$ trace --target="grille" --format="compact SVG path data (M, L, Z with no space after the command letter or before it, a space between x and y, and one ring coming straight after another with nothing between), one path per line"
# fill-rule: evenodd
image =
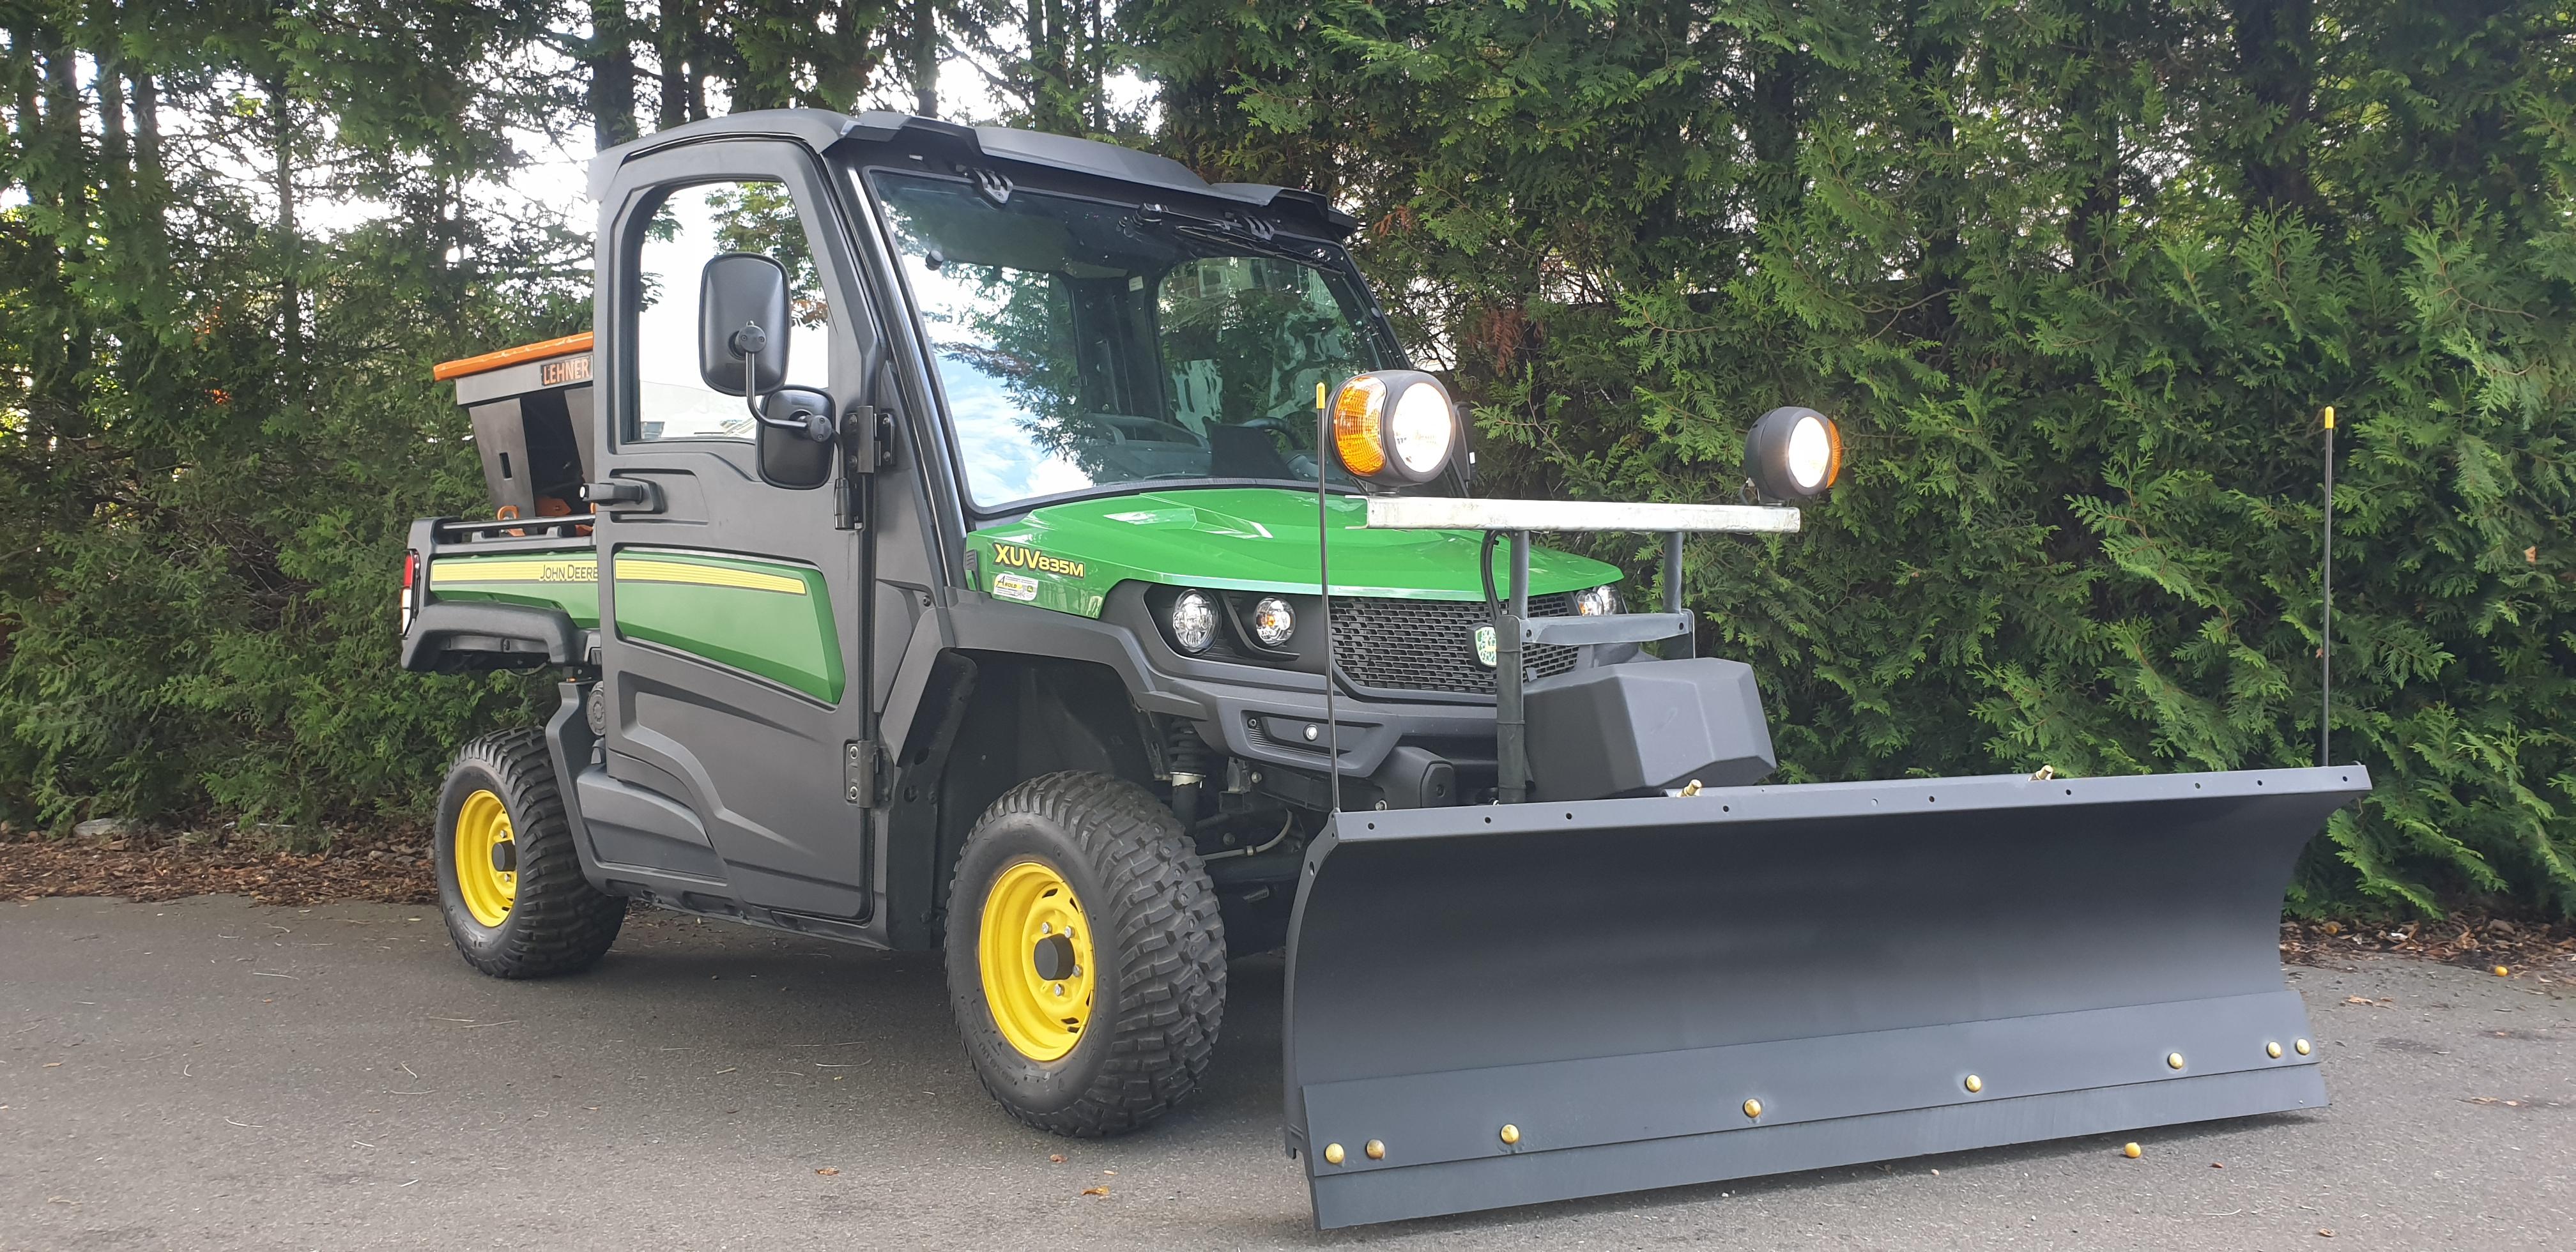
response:
M1489 621L1484 603L1338 596L1332 602L1335 658L1341 671L1359 685L1376 688L1492 694L1495 689L1494 673L1475 662L1474 631ZM1531 646L1526 660L1532 677L1554 676L1572 669L1577 649L1559 644ZM1572 593L1530 597L1531 617L1568 616L1576 612Z

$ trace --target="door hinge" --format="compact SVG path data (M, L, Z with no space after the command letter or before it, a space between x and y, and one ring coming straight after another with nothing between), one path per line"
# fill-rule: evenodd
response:
M892 462L892 421L889 411L865 405L853 405L842 415L839 434L848 472L854 474L872 474Z
M872 458L871 471L882 469L893 464L895 453L895 430L893 414L887 410L871 410L873 421L867 445Z
M845 744L844 793L846 803L872 808L878 802L879 768L878 754L874 743L867 741L850 741Z

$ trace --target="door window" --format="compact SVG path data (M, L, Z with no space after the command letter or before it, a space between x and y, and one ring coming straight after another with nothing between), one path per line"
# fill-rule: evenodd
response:
M744 399L708 388L699 375L697 352L701 270L708 260L725 252L754 252L779 260L789 275L791 317L788 385L828 391L830 310L810 244L786 185L773 181L724 181L674 188L652 215L629 265L639 284L636 353L636 411L627 440L753 439L755 424Z

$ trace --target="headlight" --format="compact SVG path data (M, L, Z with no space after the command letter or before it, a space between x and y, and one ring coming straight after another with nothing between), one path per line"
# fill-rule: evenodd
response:
M1294 612L1287 602L1277 597L1264 597L1255 604L1250 623L1251 629L1257 641L1265 647L1276 648L1284 646L1294 634L1295 624Z
M1623 604L1614 586L1606 585L1577 593L1576 602L1578 613L1583 616L1606 616L1617 615L1623 611Z
M1332 400L1330 411L1333 448L1342 467L1354 475L1382 483L1399 485L1429 481L1446 469L1457 445L1458 427L1454 405L1442 385L1429 374L1408 370L1385 370L1357 375L1345 382Z
M1747 435L1745 471L1765 500L1786 501L1814 497L1834 485L1842 463L1842 442L1836 424L1813 409L1785 405L1762 416Z
M1182 593L1173 601L1168 620L1175 644L1183 651L1192 654L1204 652L1212 643L1217 632L1218 612L1212 597L1202 591L1190 590Z

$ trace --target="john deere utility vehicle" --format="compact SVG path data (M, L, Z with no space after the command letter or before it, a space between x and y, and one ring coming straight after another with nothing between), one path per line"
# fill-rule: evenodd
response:
M1777 409L1748 432L1746 503L1644 504L1475 499L1466 430L1438 381L1412 369L1341 243L1356 223L1310 191L1206 182L1169 160L1083 140L901 117L782 110L690 125L600 154L594 333L441 366L470 413L496 517L417 522L402 569L402 664L425 672L548 667L562 676L552 720L466 745L439 800L435 852L447 925L469 964L503 978L569 973L599 959L632 901L876 947L943 950L955 1015L976 1075L1012 1117L1066 1136L1133 1131L1190 1097L1221 1027L1229 955L1286 948L1285 1133L1326 1227L2323 1104L2302 1005L2278 974L2274 922L2293 859L2331 811L2369 787L2359 766L2077 780L2037 774L1771 787L1772 743L1748 667L1696 656L1676 574L1685 534L1787 535L1839 472L1840 436L1816 411ZM1615 567L1530 543L1562 530L1660 534L1666 562L1654 611L1631 612Z

